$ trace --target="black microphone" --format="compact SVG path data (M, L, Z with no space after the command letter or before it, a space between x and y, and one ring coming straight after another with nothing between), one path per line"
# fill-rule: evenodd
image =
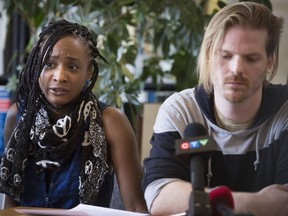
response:
M199 123L192 123L187 125L184 131L184 139L179 139L175 141L176 147L175 149L176 155L190 155L190 169L191 181L193 189L190 197L189 204L189 208L186 213L187 216L254 216L249 212L236 212L232 209L234 209L234 203L232 193L229 188L225 186L221 186L211 191L209 194L205 192L205 175L204 171L205 163L205 154L214 150L215 143L213 137L207 134L207 132L203 125Z
M204 157L203 153L213 150L214 142L212 136L207 135L206 129L199 123L192 123L187 125L184 131L184 139L180 139L175 141L176 145L176 155L181 155L186 154L191 155L190 160L190 166L191 182L193 186L193 190L199 190L204 191L205 184L204 165Z
M184 133L184 139L180 139L175 141L176 147L176 155L181 155L186 154L190 155L190 167L191 181L193 189L190 197L189 204L189 208L186 212L188 216L210 216L212 213L210 202L209 194L204 191L205 184L204 165L204 157L203 152L211 151L214 142L212 137L207 135L206 129L201 124L197 123L191 123L185 128Z

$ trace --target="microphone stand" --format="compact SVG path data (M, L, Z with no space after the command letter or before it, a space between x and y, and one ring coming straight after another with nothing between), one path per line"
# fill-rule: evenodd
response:
M190 195L189 205L189 209L186 212L186 216L211 216L212 214L212 210L211 210L209 194L203 191L199 190L193 190Z
M186 216L209 216L213 215L211 207L210 202L209 194L203 191L200 190L196 190L191 192L189 203L189 208L186 212ZM237 212L227 206L223 204L218 204L217 210L218 214L218 215L225 216L253 216L255 215L249 212Z
M188 216L212 216L212 208L210 202L210 194L205 192L204 161L203 153L212 150L211 145L213 145L213 138L209 137L204 126L198 123L192 123L186 126L184 131L184 135L185 139L190 139L191 143L187 151L187 140L181 140L176 142L176 155L182 154L193 153L190 158L190 171L191 177L192 191L190 195L189 203L189 207L185 214ZM223 216L253 216L252 214L240 213L234 213L234 211L224 204L220 203L217 207L217 213ZM205 140L206 144L205 148L200 142L200 140Z
M189 203L189 207L187 211L186 212L186 216L209 216L213 215L211 206L209 193L205 192L204 187L205 189L204 182L204 161L203 157L199 154L195 154L190 159L191 179L192 187L192 191L190 195ZM252 213L248 212L238 212L234 211L229 207L223 204L219 203L218 205L217 203L217 213L222 216L254 216Z
M192 187L192 191L190 195L189 205L189 209L186 211L186 215L189 216L211 216L212 214L212 210L211 208L209 194L204 191L204 168L204 161L203 157L199 154L194 154L190 159L191 179Z

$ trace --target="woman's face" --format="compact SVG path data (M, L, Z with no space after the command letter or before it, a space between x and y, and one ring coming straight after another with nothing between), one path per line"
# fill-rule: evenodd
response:
M53 49L50 57L47 63L44 67L39 78L39 84L42 91L47 99L54 107L59 108L63 108L68 106L81 95L84 86L87 79L88 81L90 76L89 65L91 58L87 47L82 40L69 35L62 38L56 43Z

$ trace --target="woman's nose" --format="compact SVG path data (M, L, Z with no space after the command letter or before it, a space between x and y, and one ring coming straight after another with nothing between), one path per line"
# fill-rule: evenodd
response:
M64 67L60 66L58 66L55 70L53 76L53 80L60 83L65 82L67 81L67 77L66 72Z

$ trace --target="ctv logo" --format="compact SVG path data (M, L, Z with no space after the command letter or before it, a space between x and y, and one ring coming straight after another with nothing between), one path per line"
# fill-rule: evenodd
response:
M193 149L200 148L202 146L206 146L206 144L207 144L209 140L207 139L202 139L200 140L190 141L186 141L180 144L180 149L185 150L189 149Z

